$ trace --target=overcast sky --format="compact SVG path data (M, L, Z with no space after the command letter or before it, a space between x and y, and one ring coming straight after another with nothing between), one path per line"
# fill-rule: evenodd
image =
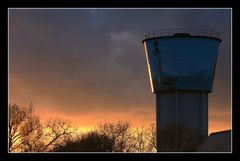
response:
M155 123L155 95L151 92L145 55L142 41L144 33L160 29L191 28L214 30L221 34L222 43L220 44L214 82L213 91L209 96L209 128L213 130L230 129L231 99L230 95L231 83L231 10L227 9L126 9L37 9L10 9L9 14L9 47L10 103L16 103L27 107L32 100L35 110L44 118L48 116L65 116L81 126L92 126L102 121L111 121L119 119L127 119L138 125L143 125Z

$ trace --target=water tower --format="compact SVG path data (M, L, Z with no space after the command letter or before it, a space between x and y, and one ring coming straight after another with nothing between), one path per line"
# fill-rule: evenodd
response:
M151 32L145 35L143 42L145 50L151 88L152 92L156 94L156 127L159 129L171 124L179 125L183 124L200 134L205 138L208 136L208 94L212 91L215 69L217 59L218 47L221 41L219 34L213 31L189 29L179 29L175 30L169 29L171 30L160 30ZM157 142L157 148L162 143Z

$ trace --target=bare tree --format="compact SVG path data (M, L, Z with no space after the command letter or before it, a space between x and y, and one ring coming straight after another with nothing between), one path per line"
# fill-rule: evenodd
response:
M53 151L58 152L110 152L112 151L111 140L106 136L102 134L100 134L96 131L92 131L85 134L83 134L79 137L76 139L72 139L66 142L66 144L58 146L56 146L53 150Z
M71 138L73 133L75 132L76 128L73 127L69 121L58 119L52 119L48 120L46 125L44 127L40 121L40 117L36 114L35 114L32 102L28 108L19 106L15 104L13 105L9 105L8 135L9 135L8 139L9 143L9 152L33 152L48 151L53 148L57 145Z
M20 151L36 151L40 143L41 143L39 139L42 135L42 127L39 118L34 112L32 102L28 108L25 107L21 107L15 104L13 105L9 105L9 121L8 125L9 141L9 152Z
M150 127L146 128L142 128L138 133L137 131L137 137L136 142L137 140L137 145L138 145L142 148L138 149L137 150L137 151L142 152L156 152L157 150L156 139L157 141L156 136L156 129L155 124L151 124Z
M112 147L111 149L116 152L127 152L132 151L133 146L134 148L134 143L133 141L134 137L132 132L131 129L131 124L128 122L119 122L115 124L113 123L108 123L100 124L98 128L100 134L103 134L109 138L110 138Z
M156 152L157 150L157 139L156 130L156 126L155 124L151 124L150 128L149 129L149 133L147 139L149 144L148 145L147 150L150 152Z
M148 137L149 133L148 129L141 127L143 128L137 128L134 133L135 135L135 139L134 137L135 142L134 147L134 151L139 152L146 152L148 143L147 142L147 138L145 137Z
M49 120L48 120L46 125L45 130L46 131L43 138L44 138L47 142L42 150L44 151L48 151L51 150L57 146L61 145L62 144L67 141L71 140L72 134L74 134L76 130L76 128L73 128L73 127L69 121L58 119L51 119Z
M133 151L136 152L156 152L156 133L155 124L153 124L149 127L133 128L135 129L134 134L134 146Z

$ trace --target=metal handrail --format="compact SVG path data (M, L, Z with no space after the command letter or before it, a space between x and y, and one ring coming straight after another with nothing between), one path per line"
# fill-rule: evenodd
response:
M160 30L152 31L146 34L144 34L144 39L154 38L157 37L168 36L172 36L177 33L183 33L190 34L192 36L206 36L220 39L220 33L210 30L200 29L163 29L165 30Z

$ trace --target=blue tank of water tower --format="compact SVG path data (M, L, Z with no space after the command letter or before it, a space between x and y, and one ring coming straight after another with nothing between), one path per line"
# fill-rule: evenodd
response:
M197 90L210 92L212 91L214 75L217 57L219 43L221 42L218 33L202 30L188 30L182 31L172 30L152 32L146 35L143 41L145 50L148 67L151 86L152 92L156 93L161 91L182 90Z

